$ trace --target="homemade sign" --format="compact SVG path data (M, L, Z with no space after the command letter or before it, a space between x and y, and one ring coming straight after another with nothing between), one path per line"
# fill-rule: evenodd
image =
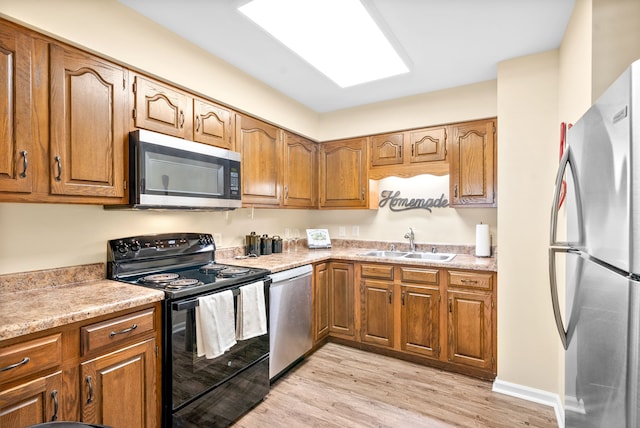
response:
M432 212L432 208L445 208L450 205L443 192L439 198L404 198L400 197L401 192L398 190L383 190L380 194L379 208L383 208L388 206L391 211L397 212L418 209L423 209Z

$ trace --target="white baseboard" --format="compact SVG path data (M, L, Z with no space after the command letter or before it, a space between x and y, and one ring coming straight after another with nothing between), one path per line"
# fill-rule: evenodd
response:
M492 390L496 392L533 402L553 407L555 412L557 422L559 428L564 428L564 410L559 395L542 390L537 389L496 379L493 384Z

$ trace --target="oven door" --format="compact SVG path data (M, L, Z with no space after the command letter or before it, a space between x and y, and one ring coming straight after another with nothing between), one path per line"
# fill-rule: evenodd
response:
M269 349L269 333L246 340L238 340L236 344L222 355L212 359L197 356L196 341L196 316L195 311L198 304L198 298L206 296L204 294L169 303L167 309L168 314L167 323L171 333L167 338L168 361L164 362L165 367L164 376L171 372L170 385L165 384L169 389L164 392L166 398L170 400L170 412L176 412L193 402L245 373L251 373L250 368L260 362L268 361ZM257 377L267 379L253 382L253 386L260 395L258 402L269 392L268 369ZM269 302L268 302L270 279L264 280L265 307L268 321ZM236 314L240 284L232 289L234 293L234 307Z

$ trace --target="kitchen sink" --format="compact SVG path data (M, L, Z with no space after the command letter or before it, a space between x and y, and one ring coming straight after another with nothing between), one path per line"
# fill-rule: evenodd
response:
M416 259L443 262L450 262L457 254L445 253L417 252L390 251L380 250L374 250L359 254L360 256L388 258L397 258Z
M399 258L404 256L408 254L407 252L395 251L373 250L375 251L371 251L364 253L358 254L361 256L375 257L394 258Z
M452 260L457 254L443 253L417 252L413 253L409 253L402 257L406 258L415 259L429 260L443 262L447 262Z

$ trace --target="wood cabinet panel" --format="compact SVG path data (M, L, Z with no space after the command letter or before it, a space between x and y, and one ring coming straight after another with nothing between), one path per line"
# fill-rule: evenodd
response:
M495 187L496 183L495 167L496 149L495 136L496 124L495 120L484 120L452 126L451 130L452 136L450 148L451 152L450 165L450 206L455 207L473 206L496 207Z
M50 136L51 140L51 193L63 195L94 196L120 198L124 195L124 174L123 161L126 138L125 118L127 83L125 69L79 51L51 44L50 48L51 108ZM119 201L106 201L106 203L116 203Z
M284 191L283 206L290 207L313 208L317 206L317 166L318 162L317 153L317 144L304 138L288 132L284 132L284 151L282 171L283 171L283 185Z
M156 329L155 320L155 310L149 309L87 326L81 328L81 353L83 356L91 352L97 351L117 345L144 335Z
M373 278L390 280L394 280L394 266L389 265L367 264L361 264L361 276L365 278Z
M363 279L361 286L361 302L362 306L361 315L361 341L379 345L393 347L394 318L393 295L393 282L367 279Z
M375 135L371 137L371 166L398 165L404 162L403 154L404 138L404 133L392 133L394 134Z
M0 348L0 384L60 366L62 362L62 339L61 334L53 334L53 335L31 340L6 347Z
M448 271L448 279L449 287L456 287L477 289L490 291L493 287L493 274L489 273L454 271Z
M492 309L492 303L491 294L485 293L475 293L460 291L448 291L448 357L449 361L483 369L491 369L493 360L492 345L493 340Z
M202 99L194 99L193 102L193 140L202 143L231 150L233 149L232 130L232 115L231 111L223 107Z
M400 280L405 283L408 282L416 284L424 284L439 285L439 270L435 269L427 269L404 266L400 267Z
M94 423L117 427L140 427L149 428L156 427L156 396L155 373L156 369L155 358L155 338L83 363L81 367L82 391L81 395L82 405L82 421L88 423Z
M351 338L355 338L355 332L354 313L355 309L354 302L354 269L353 264L332 262L329 266L329 318L330 322L329 331L332 334L336 334Z
M61 411L63 398L62 393L62 372L57 372L37 378L7 389L0 390L0 427L7 428L21 428L65 418Z
M417 163L439 161L446 159L446 132L444 127L433 128L408 131L410 148L410 155L409 162L413 164Z
M438 358L440 353L439 336L439 292L438 288L432 288L401 285L401 302L402 306L401 313L401 350L433 358Z
M314 344L325 338L329 333L329 276L328 263L322 263L314 266L314 280L313 284L314 288L313 297L313 334Z
M243 206L281 206L281 181L280 176L282 153L282 139L280 130L276 127L246 116L236 115L236 149L242 153L241 169L242 196Z
M0 94L0 117L4 119L0 123L0 192L19 192L30 193L33 188L33 169L29 167L29 158L35 159L32 149L31 126L31 38L12 27L0 25Z
M369 202L369 187L367 171L367 151L368 138L357 138L347 140L335 141L321 144L320 151L320 208L368 208Z

